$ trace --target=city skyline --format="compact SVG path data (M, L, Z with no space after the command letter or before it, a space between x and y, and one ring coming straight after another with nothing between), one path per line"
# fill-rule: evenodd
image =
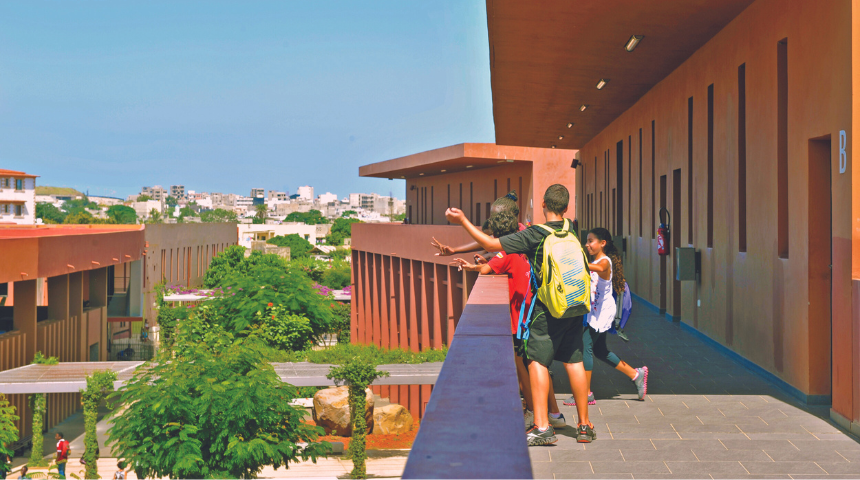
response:
M481 2L414 3L381 2L364 5L271 2L251 9L236 3L155 3L119 5L85 4L50 4L34 9L32 3L3 3L0 7L0 85L0 161L6 169L41 172L40 185L72 187L96 195L125 197L143 185L184 183L206 191L249 191L253 187L290 191L304 183L343 196L352 191L403 192L403 181L357 178L359 166L442 145L494 140L485 3ZM260 185L259 178L271 180L271 185Z

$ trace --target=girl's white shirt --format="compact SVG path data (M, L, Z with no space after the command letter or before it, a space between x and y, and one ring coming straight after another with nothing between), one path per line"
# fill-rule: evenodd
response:
M591 272L592 298L592 308L588 318L588 325L598 332L603 332L607 331L612 327L617 309L615 300L612 293L612 267L611 260L605 255L591 262L593 265L605 260L609 262L609 269L610 275L608 280L602 279L597 272Z

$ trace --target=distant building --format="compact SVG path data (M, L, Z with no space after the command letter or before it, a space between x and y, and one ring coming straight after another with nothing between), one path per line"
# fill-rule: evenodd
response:
M161 202L157 200L149 200L142 202L132 202L131 206L135 211L136 215L140 218L148 218L153 210L155 210L161 214Z
M297 223L273 225L247 224L238 224L239 245L243 246L247 248L252 248L254 241L264 241L277 236L283 236L292 234L296 234L308 241L313 245L317 244L318 239L323 239L317 236L317 226Z
M253 198L264 198L266 194L266 190L262 188L252 188L251 190L250 197Z
M37 176L18 171L0 169L0 224L35 224L35 180Z
M287 192L283 192L271 190L269 190L268 193L267 199L270 200L284 201L288 200L288 196L289 197Z
M140 195L144 195L148 196L154 200L162 201L167 196L167 192L161 185L156 185L152 187L142 187Z
M114 197L94 196L89 196L88 199L93 202L97 203L99 205L111 206L114 205L119 205L124 203L124 199Z
M326 205L330 203L334 203L338 201L337 195L329 192L324 193L326 194L320 194L318 198L318 202L323 205Z
M176 199L184 198L186 194L185 193L185 186L183 185L172 185L170 188L170 195Z
M314 188L310 186L299 186L297 192L300 198L302 198L311 201L314 199Z

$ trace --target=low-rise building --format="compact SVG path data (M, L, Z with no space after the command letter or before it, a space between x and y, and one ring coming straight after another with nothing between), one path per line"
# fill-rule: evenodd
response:
M140 195L144 195L150 197L151 199L160 201L164 199L167 195L166 191L161 185L156 185L151 187L142 187Z
M250 249L255 241L265 241L275 237L296 234L308 241L313 245L317 244L318 240L317 231L316 225L309 225L297 223L287 223L289 224L271 225L249 224L238 224L238 244Z
M18 224L31 225L35 224L35 180L38 176L19 171L0 169L0 224Z

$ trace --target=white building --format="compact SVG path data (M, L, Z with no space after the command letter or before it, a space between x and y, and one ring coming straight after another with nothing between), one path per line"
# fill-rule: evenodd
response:
M35 212L35 180L37 176L18 171L0 169L0 224L27 224L31 225L36 223Z
M161 201L167 196L167 192L161 185L156 185L152 187L143 187L140 194L148 196L153 199Z
M131 206L135 211L136 215L140 218L148 218L153 210L155 210L161 214L161 202L157 200L149 200L142 202L132 202Z
M266 190L262 188L252 188L250 193L250 197L255 198L264 198Z
M318 198L318 202L322 205L326 205L330 203L336 203L338 200L337 195L329 192L324 193L326 194L320 194Z
M295 223L289 224L273 225L251 224L238 224L239 245L243 246L250 249L253 241L267 240L276 236L283 236L293 234L297 234L309 242L313 245L317 245L317 230L316 225L310 225Z
M297 192L299 197L308 201L313 201L314 197L314 188L310 186L299 186Z

